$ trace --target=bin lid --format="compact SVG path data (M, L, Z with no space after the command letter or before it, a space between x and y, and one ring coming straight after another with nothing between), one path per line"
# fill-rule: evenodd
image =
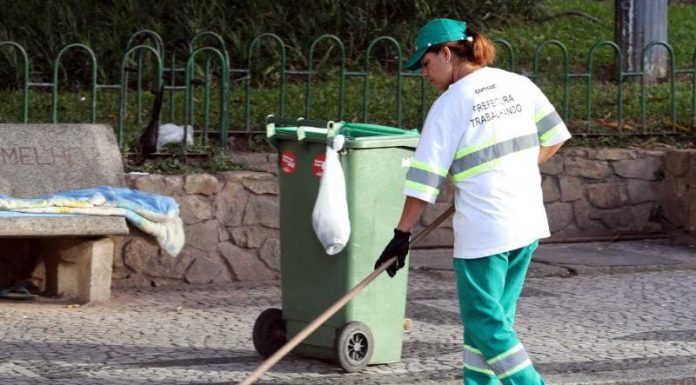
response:
M395 127L363 123L341 122L336 134L345 136L345 141L344 148L369 148L392 147L409 147L416 148L420 135L416 129L408 130ZM323 128L311 127L302 127L306 140L314 142L326 142L327 138L328 130ZM298 126L281 126L275 128L275 134L284 139L297 139Z

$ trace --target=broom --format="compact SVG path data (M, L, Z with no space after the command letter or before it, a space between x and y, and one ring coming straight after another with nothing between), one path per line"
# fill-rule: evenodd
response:
M369 284L397 260L396 256L391 258L377 268L366 277L353 288L302 330L272 355L268 358L253 372L237 385L251 385L273 366L298 345L359 293ZM453 205L419 233L410 241L409 246L411 247L436 228L450 216L454 213L455 209Z

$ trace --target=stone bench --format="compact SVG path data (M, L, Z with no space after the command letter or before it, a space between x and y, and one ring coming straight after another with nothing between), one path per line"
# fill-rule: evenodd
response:
M122 158L111 126L92 124L0 124L0 194L21 198L30 198L43 195L104 185L125 187ZM42 270L45 293L49 295L65 296L82 303L107 300L110 296L111 278L114 250L114 236L128 234L128 227L123 217L79 216L57 216L0 217L0 241L10 239L31 239L32 245L29 249L38 254L34 259L44 266ZM19 258L23 257L20 249L16 251Z

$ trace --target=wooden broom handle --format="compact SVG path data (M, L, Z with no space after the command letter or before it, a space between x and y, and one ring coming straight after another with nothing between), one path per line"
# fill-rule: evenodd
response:
M397 260L396 256L391 258L374 270L347 293L308 325L277 351L263 362L259 367L241 382L237 385L251 385L273 366L298 345L359 293L378 276ZM410 241L409 246L411 247L436 228L450 216L454 213L455 209L453 205L419 233Z

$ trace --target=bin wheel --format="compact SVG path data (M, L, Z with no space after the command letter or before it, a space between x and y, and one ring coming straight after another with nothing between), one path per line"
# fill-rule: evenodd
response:
M260 313L255 322L253 330L253 343L256 350L260 355L267 358L281 348L287 342L286 329L282 316L282 310L277 308L269 308Z
M374 348L373 336L369 328L364 323L357 321L346 323L337 333L334 345L334 352L336 360L341 368L348 372L356 372L365 368L368 364L371 358Z

